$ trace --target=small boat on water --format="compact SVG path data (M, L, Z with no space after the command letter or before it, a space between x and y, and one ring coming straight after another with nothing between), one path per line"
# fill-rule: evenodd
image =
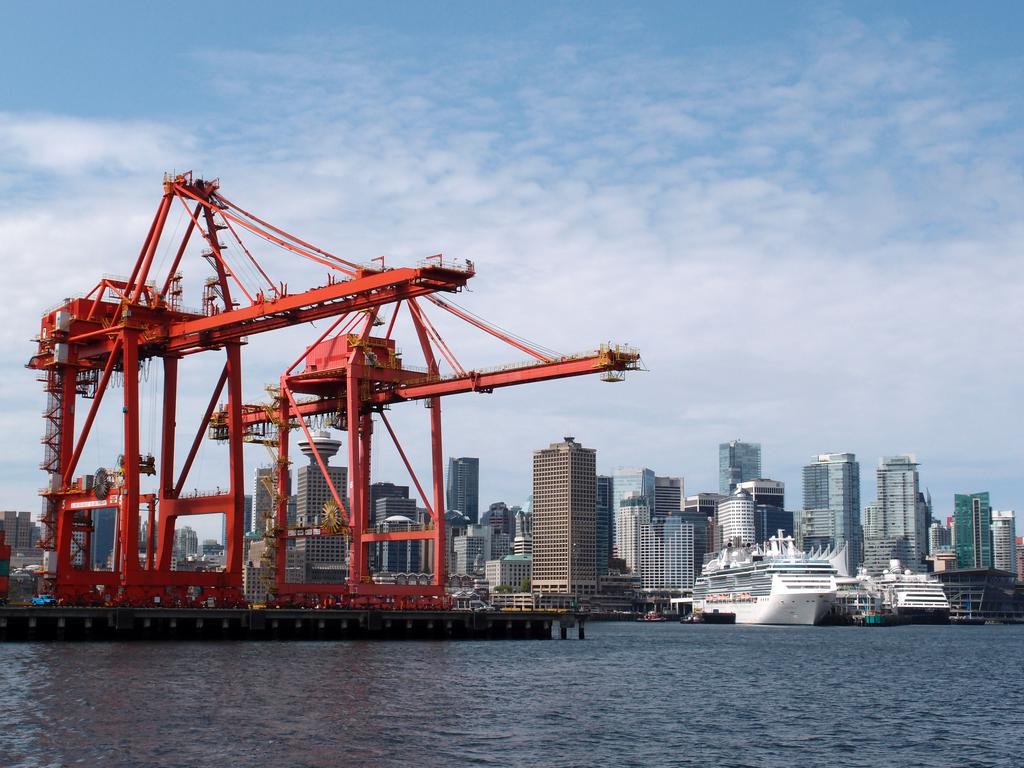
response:
M637 619L637 621L642 622L662 622L667 621L667 618L659 614L655 611L650 611L643 616Z
M681 623L725 624L736 624L736 614L732 612L721 612L717 610L692 613L685 617L680 619Z

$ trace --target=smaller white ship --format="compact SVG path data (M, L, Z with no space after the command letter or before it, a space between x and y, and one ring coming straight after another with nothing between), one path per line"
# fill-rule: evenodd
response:
M889 568L872 578L862 566L855 577L840 578L836 607L836 613L857 619L873 614L892 617L896 623L925 624L944 624L949 622L950 606L941 582L929 574L918 574L904 568L899 560L890 560Z
M766 624L811 625L819 622L828 613L837 590L837 562L845 562L845 546L836 551L818 550L806 553L796 548L793 539L780 532L764 544L751 547L727 547L715 558L705 564L700 577L696 580L693 595L694 613L734 613L736 624Z
M892 613L899 621L916 624L944 624L949 622L950 604L940 581L927 574L916 574L903 569L899 560L891 560L889 568L874 580L883 595L883 607Z

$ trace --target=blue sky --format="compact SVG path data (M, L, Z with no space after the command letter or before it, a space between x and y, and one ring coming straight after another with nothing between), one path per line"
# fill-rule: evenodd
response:
M563 382L449 401L445 453L481 456L483 501L523 502L529 489L530 451L570 433L597 450L600 470L634 464L685 477L688 493L716 487L717 442L738 437L763 442L766 474L787 481L790 506L800 505L799 467L819 451L856 451L862 463L865 503L874 498L873 468L881 455L914 451L940 516L951 512L953 492L992 491L994 507L1021 509L1021 371L1022 73L1019 3L744 3L521 3L307 4L225 3L193 12L120 3L7 5L0 40L0 251L13 276L0 290L1 426L18 438L0 449L0 472L12 507L37 509L36 446L42 395L24 368L40 311L66 295L90 289L100 273L126 273L154 208L163 171L189 168L222 179L226 196L358 262L383 254L395 265L440 251L477 262L478 275L460 304L566 353L610 339L638 344L651 371L612 388L596 381ZM317 331L307 329L250 345L246 395L253 400ZM517 359L452 326L452 345L482 365ZM215 482L220 455L206 446L197 482ZM383 452L373 470L383 479L400 478L397 461ZM308 274L274 263L295 285ZM109 462L101 444L84 461ZM411 436L421 414L401 415Z

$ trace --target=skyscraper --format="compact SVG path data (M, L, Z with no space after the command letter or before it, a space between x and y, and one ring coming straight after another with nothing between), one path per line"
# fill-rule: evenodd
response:
M341 442L331 438L329 432L321 431L313 435L312 445L307 441L300 441L297 446L309 460L309 464L297 470L296 523L301 527L320 527L324 505L333 499L328 483L315 458L314 448L326 466L331 481L347 509L348 467L333 466L328 462L339 450ZM298 570L300 562L305 575L299 578L310 583L335 583L345 580L348 549L348 539L340 535L324 536L306 536L289 541L289 548L294 550L293 567Z
M479 523L479 459L472 457L462 457L460 458L449 458L447 472L447 485L446 500L448 509L458 510L474 524Z
M655 497L652 515L656 517L663 517L671 515L676 515L682 510L683 488L683 479L679 477L665 476L655 476Z
M719 530L723 545L742 546L753 544L756 538L755 519L755 505L750 493L742 488L735 488L733 493L727 498L720 502L717 509L717 526Z
M1015 528L1015 513L1011 510L1002 511L992 510L991 518L992 566L997 569L1014 573L1016 569Z
M261 535L267 530L267 521L274 518L276 511L274 507L274 499L276 492L274 476L274 468L270 466L256 467L255 474L255 479L252 498L252 519L250 531ZM294 519L288 521L294 524Z
M720 492L724 497L732 494L737 484L758 478L762 476L761 458L761 445L757 443L747 443L736 440L720 444L719 453Z
M697 567L695 572L699 575L703 564L703 558L706 553L720 550L722 545L721 539L717 527L717 506L725 497L716 493L701 493L684 498L684 513L693 516L686 518L697 526L700 517L706 521L704 537L699 532L695 532L695 558L697 558L697 549L704 548L700 552L699 559L695 560Z
M596 482L596 566L599 575L607 574L609 560L613 553L614 539L614 524L612 499L613 489L613 478L609 476L597 475Z
M657 516L652 520L641 525L639 531L639 571L644 589L691 589L694 583L693 558L694 526L684 521L679 515L671 516Z
M943 525L937 521L931 524L929 528L929 552L933 554L939 551L951 549L952 545L952 532L950 528Z
M562 442L534 451L532 507L533 542L532 583L535 592L558 594L589 595L596 593L596 450L582 447L573 437L566 437Z
M803 467L803 508L808 514L803 518L812 521L816 532L827 524L828 546L840 547L845 544L847 548L847 563L851 574L863 560L860 512L861 505L859 464L854 453L828 453L818 455L811 463Z
M888 567L890 559L899 559L904 568L920 573L924 568L923 560L927 545L926 509L924 504L919 502L919 486L918 465L913 455L901 455L881 458L876 474L878 499L869 517L866 508L864 529L865 549L864 563L870 574L879 574Z
M93 533L91 541L92 549L91 568L101 570L105 570L113 551L118 512L118 508L102 508L92 510Z
M639 492L630 492L625 498L621 499L616 517L616 526L617 556L624 561L628 570L634 573L640 573L640 567L641 528L645 525L649 525L652 519L651 511L647 497Z
M755 506L755 530L754 543L762 543L782 529L785 535L793 535L793 512L785 510L785 486L783 482L765 478L758 478L739 483L736 487L749 493Z
M993 567L991 529L992 513L988 491L970 494L954 494L954 523L955 549L957 557L957 565L958 569L987 568Z
M618 553L618 557L623 557L619 543L619 529L618 524L620 507L623 499L634 494L645 497L648 513L653 512L655 508L655 475L653 470L645 468L618 468L613 471L612 480L611 513L612 535L612 550Z

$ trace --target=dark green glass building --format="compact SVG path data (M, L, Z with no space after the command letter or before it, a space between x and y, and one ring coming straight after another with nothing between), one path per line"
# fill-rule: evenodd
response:
M957 556L957 565L958 569L983 568L992 568L991 530L991 508L988 492L969 494L955 494L955 548Z

